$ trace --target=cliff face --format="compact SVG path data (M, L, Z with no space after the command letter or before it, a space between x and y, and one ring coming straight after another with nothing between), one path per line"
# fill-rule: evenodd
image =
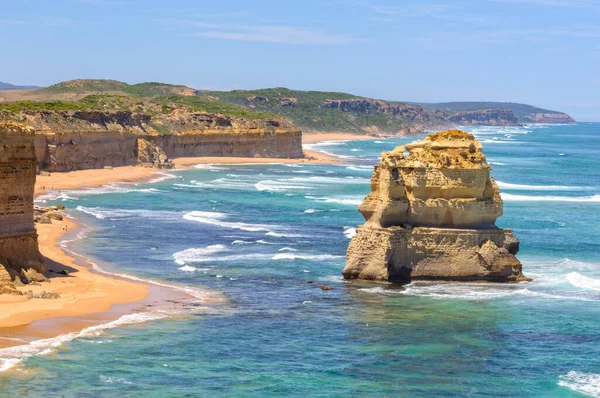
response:
M152 119L148 115L122 111L111 112L91 111L28 111L21 112L26 122L35 129L35 147L39 169L54 171L66 171L129 165L140 163L148 164L148 154L145 150L140 157L138 139L150 141L164 151L168 157L195 156L271 157L281 158L302 157L301 132L290 123L282 120L248 120L201 112L186 112L178 110Z
M576 122L572 117L567 114L561 113L536 113L524 116L526 120L533 123L550 124L575 124Z
M44 273L45 269L44 260L38 249L37 236L33 221L33 197L36 174L36 164L33 129L23 124L8 122L0 122L0 293L9 293L14 292L13 281L19 278L18 274L36 272Z
M499 126L516 126L520 125L517 118L514 115L512 111L505 109L485 109L481 110L477 110L457 112L446 117L448 121L458 125L476 125Z
M502 214L502 203L497 186L489 174L490 168L481 150L481 144L470 134L455 129L444 132L430 135L423 141L400 147L391 152L383 154L380 164L376 166L371 182L372 191L358 208L367 222L357 230L348 248L347 263L343 272L344 278L406 282L423 279L442 280L514 282L525 278L521 272L521 264L515 257L520 243L511 231L497 228L494 221Z
M369 115L385 114L401 120L406 126L399 131L405 134L418 134L427 129L437 128L452 125L466 125L519 126L518 120L509 109L487 109L452 112L446 112L438 110L424 108L416 105L401 103L397 103L368 99L351 99L347 100L327 100L322 106L346 112L351 112Z

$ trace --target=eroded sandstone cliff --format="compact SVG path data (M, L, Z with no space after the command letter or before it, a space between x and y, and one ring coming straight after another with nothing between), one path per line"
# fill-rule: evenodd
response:
M425 140L396 148L391 152L383 153L380 164L375 167L371 182L372 191L358 208L367 222L357 230L348 248L347 263L343 272L344 278L400 282L408 282L412 280L441 280L515 282L525 279L521 271L522 265L515 256L519 248L519 242L511 231L497 228L494 221L502 214L502 202L497 185L490 176L490 167L481 151L482 145L470 134L455 129L430 135Z
M203 112L175 109L166 114L162 114L151 117L147 114L128 111L49 111L24 110L19 114L35 131L35 146L39 170L66 171L130 165L155 163L161 155L161 150L169 157L217 156L295 158L302 157L301 131L285 120L271 119L250 120ZM149 146L138 143L139 138L156 146L156 159L146 150Z
M45 272L44 260L38 249L37 236L33 221L33 198L36 173L36 160L34 146L34 132L32 128L23 124L10 122L0 122L0 293L18 293L14 287L14 283L27 282L32 279L43 278L39 273Z

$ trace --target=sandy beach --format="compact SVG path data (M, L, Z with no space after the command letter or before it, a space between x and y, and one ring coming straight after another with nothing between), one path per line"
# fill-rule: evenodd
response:
M303 144L312 144L321 142L325 141L338 140L371 140L376 139L382 137L362 134L351 133L345 132L316 132L312 133L303 133L302 140Z
M58 243L67 232L62 230L65 225L72 230L76 227L75 223L65 217L63 221L54 220L52 224L37 224L40 252L46 257L47 269L55 271L47 274L51 276L49 282L43 282L36 285L30 284L19 288L22 292L32 291L36 296L44 291L50 293L58 293L61 298L51 299L43 299L39 298L29 299L25 296L0 295L0 330L3 332L10 328L31 324L33 322L48 318L69 317L107 311L115 304L131 303L140 302L148 296L149 290L147 285L104 275L90 271L91 265L83 266L77 264L74 258L62 250ZM5 341L0 336L0 346L14 345L14 341ZM68 275L59 274L65 269ZM63 328L70 329L65 324Z
M46 259L50 276L50 282L19 287L24 293L30 290L35 294L46 293L59 293L60 299L29 299L25 296L0 295L0 348L20 344L12 336L23 336L45 338L64 333L81 330L92 319L110 321L147 304L148 299L156 287L94 272L91 264L77 260L61 248L60 243L68 232L62 230L65 225L70 232L77 228L76 222L65 217L63 221L53 220L53 224L36 224L39 237L40 250ZM97 187L116 182L139 182L151 179L164 171L133 166L51 173L47 176L37 176L34 194L38 195L51 191L80 189L90 187ZM339 162L339 158L311 150L304 150L306 157L299 159L220 157L199 157L174 159L176 168L184 168L199 164L231 164L300 163L331 164ZM314 143L329 140L373 139L373 137L344 133L313 133L304 136L303 143ZM173 291L174 296L182 296L180 292ZM166 295L162 287L163 292L154 295ZM89 316L83 322L81 316ZM68 274L59 274L64 269Z

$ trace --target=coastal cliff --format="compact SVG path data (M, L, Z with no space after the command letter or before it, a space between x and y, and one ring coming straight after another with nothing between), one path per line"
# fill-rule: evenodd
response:
M64 110L22 110L19 115L25 123L33 127L35 134L35 149L37 157L37 165L40 170L57 171L67 171L141 164L150 165L147 151L140 152L139 140L150 142L169 157L221 156L246 157L298 158L303 156L301 144L301 131L285 120L267 119L251 120L204 112L196 112L180 109L151 116L146 113L137 113L129 111Z
M498 187L490 175L490 167L481 151L482 145L470 134L455 129L427 136L425 140L396 148L391 152L383 153L380 164L376 166L371 181L371 192L358 208L367 222L357 229L357 233L350 243L347 254L347 263L342 273L346 279L362 279L405 283L415 280L433 280L517 282L525 279L520 261L515 257L519 249L519 241L510 231L495 227L495 220L502 215L502 203Z
M45 272L44 260L38 249L37 234L34 225L33 197L36 174L36 162L34 146L34 133L31 127L18 123L0 121L0 293L7 293L20 294L15 288L15 283L20 284L43 279L41 273Z
M466 125L518 126L522 123L529 122L527 118L521 118L521 112L533 113L541 111L556 114L555 112L521 104L486 103L466 103L463 107L450 102L436 109L435 104L422 104L383 100L357 96L347 93L292 90L282 87L256 90L237 90L229 92L209 91L197 91L196 95L219 100L257 110L278 114L290 120L305 131L330 132L344 131L375 135L408 135L421 134L426 131L443 129L455 126Z
M373 114L381 113L391 115L395 117L400 118L412 128L408 133L414 132L419 133L428 128L453 124L458 125L489 125L494 126L498 125L511 126L516 126L520 124L516 118L509 109L486 109L449 113L436 110L430 110L416 105L405 103L392 103L379 100L365 99L354 100L327 100L322 106L346 112L357 112L365 114Z

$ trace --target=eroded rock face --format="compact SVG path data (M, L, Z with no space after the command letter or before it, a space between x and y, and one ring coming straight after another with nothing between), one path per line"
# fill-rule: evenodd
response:
M165 169L172 169L174 166L173 162L169 159L163 149L156 145L150 142L145 139L140 138L137 142L138 148L137 152L138 154L138 164L145 167L151 167Z
M496 219L502 215L502 202L497 185L490 176L490 167L481 151L482 146L472 135L458 130L449 130L444 132L429 135L425 140L396 148L391 152L383 153L380 164L375 167L371 182L372 191L358 208L367 222L357 230L348 248L347 263L343 272L344 278L405 282L422 279L441 280L516 282L525 278L521 271L522 265L515 257L520 243L510 230L502 230L495 226Z
M33 198L36 173L36 161L34 145L34 134L33 129L23 124L10 122L0 122L0 290L11 291L15 288L12 283L21 271L29 272L31 270L40 273L45 272L44 260L38 249L37 236L33 221Z
M23 111L21 115L27 124L36 130L35 144L39 169L53 172L135 165L139 163L152 164L138 159L141 139L161 148L168 157L220 156L294 158L303 157L301 141L302 132L284 119L262 119L254 120L202 112L192 112L188 110L175 109L166 114L159 113L154 119L144 114L125 111Z

